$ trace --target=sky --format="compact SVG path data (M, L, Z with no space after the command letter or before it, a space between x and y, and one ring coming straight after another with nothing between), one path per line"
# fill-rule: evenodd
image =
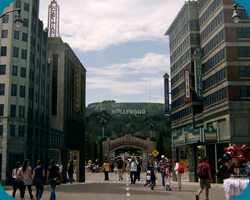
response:
M56 0L60 8L60 20L59 29L60 35L63 41L68 43L75 53L87 71L86 74L86 106L91 103L100 102L107 100L114 100L117 102L141 102L164 103L164 80L163 75L166 73L170 74L170 63L168 37L164 35L166 31L183 5L185 0L100 0ZM44 26L47 27L48 9L51 0L40 0L40 5L39 18L44 22Z

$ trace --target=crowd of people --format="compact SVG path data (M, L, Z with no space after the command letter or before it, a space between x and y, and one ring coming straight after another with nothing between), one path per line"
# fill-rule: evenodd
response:
M12 197L16 198L15 197L15 195L18 188L20 192L20 196L21 200L24 200L26 188L28 188L29 195L31 200L40 200L42 197L44 189L44 184L45 182L51 186L51 189L50 200L54 200L56 199L55 188L56 190L56 185L59 185L62 180L63 182L63 180L62 174L63 170L62 162L58 161L57 165L54 159L51 160L50 165L47 170L47 176L45 174L45 170L42 166L42 161L40 160L39 159L36 163L36 167L32 170L29 159L25 159L23 163L17 162L16 163L13 170L12 169L13 186L13 190ZM73 160L70 160L68 164L67 169L69 181L72 185L73 179L73 175L74 169ZM36 191L35 195L33 195L32 190L32 185L34 185L36 189Z

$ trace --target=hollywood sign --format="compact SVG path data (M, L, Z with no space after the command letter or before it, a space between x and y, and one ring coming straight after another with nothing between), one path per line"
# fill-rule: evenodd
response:
M111 110L111 114L140 114L144 115L146 112L146 110L138 110L124 109L125 110L117 109L113 109L115 110Z
M112 149L119 146L124 145L135 145L141 147L145 149L147 148L147 145L140 142L134 141L122 141L115 143L111 145L111 149Z

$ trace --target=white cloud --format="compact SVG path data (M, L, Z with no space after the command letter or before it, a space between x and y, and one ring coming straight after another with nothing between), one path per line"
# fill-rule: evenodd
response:
M111 45L116 45L130 41L155 40L159 40L166 41L164 34L167 28L173 20L177 13L179 11L185 0L178 0L174 1L170 0L107 0L100 0L82 1L76 0L59 0L57 1L60 6L60 34L65 42L69 43L70 46L83 52L95 50L103 50ZM47 26L47 10L50 0L41 0L40 18L45 22L45 26Z

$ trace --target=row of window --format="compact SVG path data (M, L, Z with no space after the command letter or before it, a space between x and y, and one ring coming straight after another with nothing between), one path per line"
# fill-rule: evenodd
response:
M208 8L201 17L200 20L200 26L202 26L205 22L206 20L210 18L210 17L219 6L222 2L222 0L215 0Z
M17 96L17 86L16 84L12 84L11 89L11 96ZM25 98L25 86L20 86L19 97L21 97ZM5 84L0 84L0 95L5 95Z
M172 121L174 121L182 118L191 114L192 114L192 110L191 107L187 107L189 108L186 108L172 115Z
M240 86L240 97L250 97L250 86Z
M180 32L177 36L172 42L170 45L170 51L177 45L178 45L179 42L185 34L189 31L190 27L189 26L189 21Z
M250 77L250 66L239 66L239 77Z
M27 42L28 40L28 34L23 32L22 35L22 41ZM2 38L8 38L8 30L2 30ZM14 29L14 39L19 40L19 31L15 31Z
M0 65L0 75L5 75L6 73L6 65ZM17 76L18 72L18 66L14 65L12 67L12 74L13 76ZM26 76L26 68L22 67L19 69L21 69L20 72L20 77L21 77L25 78Z
M213 20L204 30L201 34L201 42L205 40L210 34L211 32L215 30L215 29L220 23L224 21L223 11L221 11Z
M203 82L203 89L205 90L213 86L218 83L222 80L226 78L227 78L227 71L226 67L222 69L218 72L211 76Z
M191 55L191 51L189 48L184 54L171 68L171 74L173 74L173 73L177 68L178 70L178 67L182 65L185 61L189 59ZM174 84L173 82L172 84Z
M182 42L178 48L176 50L170 57L170 62L174 61L177 56L179 56L179 55L183 50L184 49L190 44L190 37L189 36L183 41L185 42Z
M2 17L2 23L9 23L9 15L6 15ZM21 19L23 20L22 26L24 27L28 27L29 20L25 18Z
M224 88L223 88L210 95L205 98L204 99L204 107L210 106L211 105L215 103L224 99L228 98L228 96L227 87L226 87Z
M20 137L24 137L25 129L25 127L23 126L17 126L18 128L18 136ZM15 136L16 128L16 126L14 125L10 125L10 133L9 131L10 136ZM3 125L0 125L0 136L3 136Z
M250 38L250 28L237 28L237 38Z
M211 51L219 44L223 41L224 41L225 38L224 29L218 33L206 46L205 45L203 49L202 47L202 54L203 58L205 56Z
M182 83L177 87L173 90L171 92L172 98L173 98L182 91L183 91L185 87L185 83L184 82Z
M0 57L1 56L7 56L7 48L6 46L2 46L1 49ZM13 47L13 57L18 58L19 56L19 48L15 47ZM26 49L22 49L21 54L21 59L27 60L27 51Z
M181 97L176 100L172 102L172 109L173 109L183 104L184 104L184 100L185 96L183 96Z
M239 59L241 57L250 57L250 47L238 47L238 55Z
M24 118L25 117L24 113L25 115L25 106L19 106L19 116L20 118ZM0 104L0 116L4 116L4 104ZM15 111L16 113L16 105L11 105L11 109L15 109L10 111L12 112L11 113ZM13 116L15 117L14 114Z
M207 4L208 0L199 0L199 11L201 11L206 4Z
M211 69L220 62L225 59L225 48L224 48L220 51L205 63L202 66L202 70L203 74L210 70Z
M171 85L173 85L182 78L184 77L184 70L181 70L178 74L171 79Z
M24 5L23 10L29 12L29 4L24 2ZM22 9L21 3L22 2L17 0L16 3L16 8L18 8Z
M237 9L239 16L240 14L240 19L244 19L248 20L249 18L249 16L246 10L244 9Z

